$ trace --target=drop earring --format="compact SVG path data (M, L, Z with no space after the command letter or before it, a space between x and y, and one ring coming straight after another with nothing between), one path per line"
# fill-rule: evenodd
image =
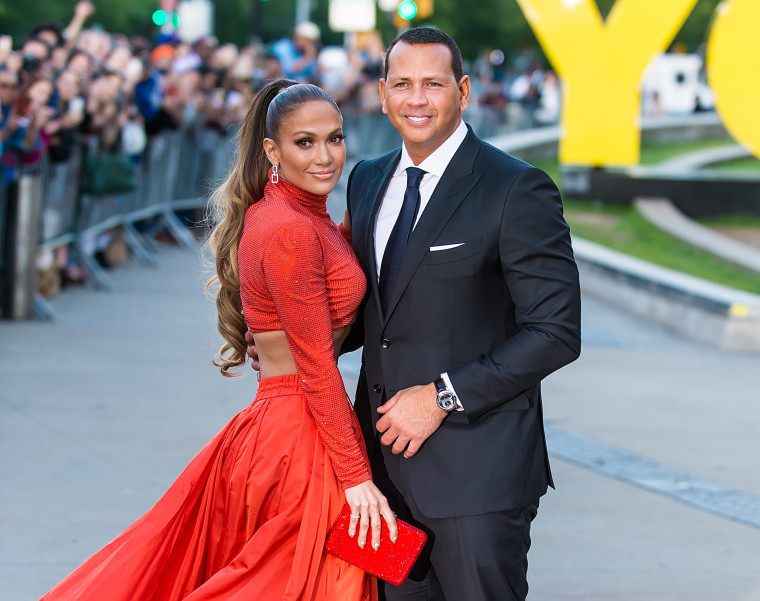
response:
M277 165L272 165L271 173L271 177L270 179L272 184L276 184L279 182L278 167Z

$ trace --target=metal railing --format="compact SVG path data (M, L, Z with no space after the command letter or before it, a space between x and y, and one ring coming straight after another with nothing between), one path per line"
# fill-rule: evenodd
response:
M20 167L13 182L0 184L0 304L5 318L54 317L52 308L36 290L36 262L38 257L65 248L67 253L73 253L95 287L107 290L115 286L99 259L97 251L100 239L115 233L125 241L131 252L141 263L155 265L157 247L152 235L165 228L180 245L195 249L199 243L190 230L187 216L206 206L210 191L224 179L230 164L236 127L222 133L197 124L180 130L164 132L151 138L140 157L134 157L134 187L126 192L94 195L85 184L92 168L87 159L101 158L93 144L83 143L66 162L54 163L45 158L33 166ZM348 137L348 154L355 160L379 155L399 146L401 138L386 116L380 112L357 114L345 111L344 128ZM468 119L482 136L491 130L480 111L468 111Z
M10 281L10 277L7 273L8 256L11 252L10 245L9 234L11 234L8 221L9 192L4 177L0 177L0 299L8 296L11 292ZM6 312L4 307L1 315L5 316ZM0 175L4 175L1 171Z
M35 261L37 256L65 247L74 253L96 288L113 289L113 282L95 256L98 238L118 231L136 258L146 264L155 264L156 246L151 235L166 228L178 243L188 248L197 248L198 241L176 213L203 209L211 189L225 177L232 153L234 132L221 133L198 126L160 134L150 139L141 157L134 157L134 189L120 193L95 194L82 185L88 157L99 156L85 143L65 163L52 163L46 157L35 166L22 168L15 183L0 188L3 201L0 207L0 272L4 286L0 297L5 318L53 317L52 309L35 290Z

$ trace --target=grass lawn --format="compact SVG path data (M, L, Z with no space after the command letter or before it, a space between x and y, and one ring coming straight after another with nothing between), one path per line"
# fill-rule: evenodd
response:
M730 137L721 137L719 138L710 138L702 140L679 142L669 142L651 141L642 143L640 158L641 165L650 165L659 163L679 155L709 148L723 146L735 143Z
M756 228L760 229L760 216L750 216L728 215L726 216L704 218L697 220L702 224L710 226L728 226L743 227Z
M760 160L754 157L748 157L740 159L718 163L710 166L710 169L713 169L725 171L751 171L755 172L760 171Z
M578 201L565 201L565 215L573 234L654 263L728 286L760 294L760 275L732 265L709 253L675 239L653 226L632 207L607 207L597 208L594 203Z
M707 252L697 249L666 234L651 224L631 206L578 200L564 200L565 216L571 228L572 234L657 264L731 287L760 294L760 275L730 264ZM730 143L727 138L675 144L647 143L642 148L642 162L657 163L679 154ZM732 217L715 218L701 221L707 226L721 225L756 228L760 229L760 216ZM548 173L557 183L561 182L559 166L556 160L538 160L530 162ZM758 164L756 168L760 169L760 161L752 159Z

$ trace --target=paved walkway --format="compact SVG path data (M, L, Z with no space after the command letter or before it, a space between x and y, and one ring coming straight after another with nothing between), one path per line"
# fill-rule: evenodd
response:
M752 516L760 495L757 464L760 424L757 357L700 346L587 298L584 302L584 348L582 358L546 381L544 396L557 490L544 497L533 532L530 575L532 600L757 601L760 597L760 529L736 518L748 510ZM0 600L32 601L151 506L201 446L255 395L254 376L223 380L209 360L218 343L214 330L212 303L203 297L199 257L172 247L162 250L155 270L133 262L113 273L116 291L68 290L52 303L59 317L56 322L0 323ZM727 516L688 504L689 488L695 482L713 483L718 498L726 498ZM348 389L354 386L358 359L355 354L342 361ZM639 471L642 461L654 471Z

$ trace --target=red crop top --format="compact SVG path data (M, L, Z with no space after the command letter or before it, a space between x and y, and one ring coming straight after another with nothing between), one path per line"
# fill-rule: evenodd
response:
M299 189L280 178L278 184L267 183L263 199L248 209L238 255L241 297L245 319L252 332L284 330L307 401L336 473L344 489L357 485L371 478L367 460L360 445L360 430L335 360L333 330L351 324L366 290L366 280L349 244L326 211L326 196L318 196Z

